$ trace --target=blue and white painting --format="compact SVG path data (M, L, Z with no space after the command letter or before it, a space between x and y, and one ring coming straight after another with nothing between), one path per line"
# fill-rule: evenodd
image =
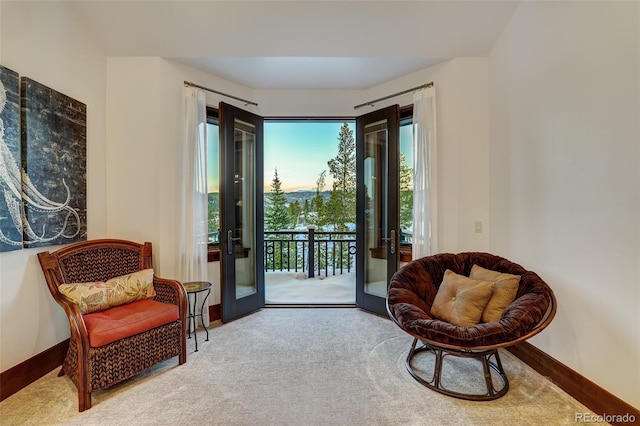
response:
M22 238L21 189L20 156L20 121L19 98L19 77L17 73L0 65L0 252L21 249L23 245Z
M26 77L22 77L20 89L21 95L21 140L23 235L23 245L27 248L69 243L86 240L87 234L86 199L86 105Z

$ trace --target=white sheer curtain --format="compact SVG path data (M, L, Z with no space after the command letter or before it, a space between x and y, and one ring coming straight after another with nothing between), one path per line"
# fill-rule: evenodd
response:
M413 96L413 168L414 172L413 191L414 195L413 218L412 254L413 260L429 255L436 254L438 250L437 225L437 173L436 102L435 89L433 85L415 92Z
M179 227L180 243L179 251L180 255L178 269L181 282L198 281L208 281L207 273L208 211L206 144L206 99L203 90L186 86L183 90L184 116L184 128L182 146L181 190ZM196 313L199 314L206 292L197 293L196 308ZM208 308L205 306L202 319L205 325L209 324Z

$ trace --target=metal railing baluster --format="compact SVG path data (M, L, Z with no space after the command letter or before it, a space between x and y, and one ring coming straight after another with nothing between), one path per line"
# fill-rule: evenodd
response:
M355 232L348 231L344 232L317 231L311 225L307 231L264 231L264 243L265 271L300 271L307 272L309 278L313 278L316 274L321 274L324 269L326 276L340 274L351 271L351 267L355 262Z

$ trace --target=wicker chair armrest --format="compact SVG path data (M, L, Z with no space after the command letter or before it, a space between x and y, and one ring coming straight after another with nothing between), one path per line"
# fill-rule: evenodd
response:
M62 307L66 314L69 322L71 334L75 336L78 342L82 342L82 344L88 348L89 342L87 328L83 316L77 303L67 296L59 292L57 299L58 304Z
M154 275L153 281L156 294L155 300L166 303L178 305L181 313L186 312L187 308L187 294L185 288L179 281L175 280L158 277Z

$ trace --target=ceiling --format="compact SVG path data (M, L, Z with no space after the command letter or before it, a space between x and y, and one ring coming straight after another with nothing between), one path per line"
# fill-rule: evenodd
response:
M366 89L452 58L487 56L517 7L519 1L307 1L303 0L289 1L121 1L75 1L71 6L109 56L157 56L175 60L189 66L254 89Z

